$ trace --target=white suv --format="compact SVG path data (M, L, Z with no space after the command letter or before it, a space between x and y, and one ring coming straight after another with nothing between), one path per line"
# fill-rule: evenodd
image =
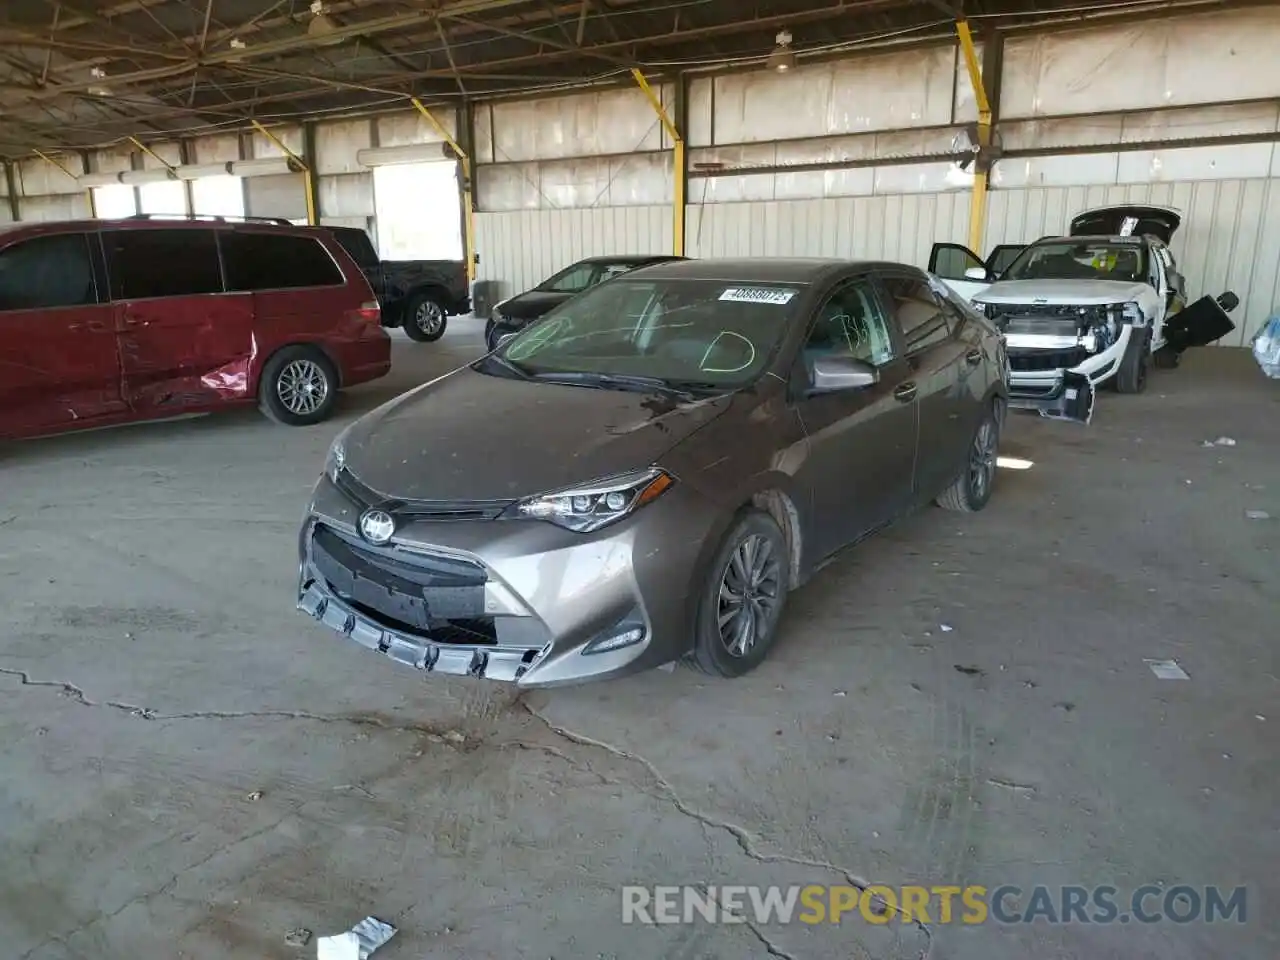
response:
M1109 381L1121 393L1142 392L1152 357L1159 366L1176 366L1184 349L1212 342L1235 328L1224 312L1235 307L1235 295L1225 294L1217 302L1208 296L1187 307L1184 280L1167 245L1182 221L1178 211L1152 206L1115 206L1086 211L1071 220L1069 236L1043 238L1030 245L1001 245L984 261L967 248L956 244L935 244L928 269L985 313L1004 332L1011 369L1011 404L1058 416L1069 410L1082 383L1095 387ZM1092 389L1087 389L1088 405L1092 407Z

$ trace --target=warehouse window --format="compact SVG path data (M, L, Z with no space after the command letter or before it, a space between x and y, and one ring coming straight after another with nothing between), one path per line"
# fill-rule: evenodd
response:
M177 180L144 184L138 190L140 211L142 214L184 216L187 214L185 185Z
M221 238L222 255L227 277L228 289L236 291L268 290L342 285L344 277L330 255L320 242L314 238L235 231L225 233Z
M102 219L116 219L134 216L138 212L134 187L122 184L92 188L92 194L96 216Z
M82 306L98 302L86 235L80 233L31 238L12 245L0 252L0 311L8 311Z
M204 216L243 217L245 213L245 202L243 182L240 177L227 175L202 178L192 181L192 197L193 213Z
M221 293L222 284L215 238L212 230L174 229L121 229L105 231L103 235L113 300L126 300Z

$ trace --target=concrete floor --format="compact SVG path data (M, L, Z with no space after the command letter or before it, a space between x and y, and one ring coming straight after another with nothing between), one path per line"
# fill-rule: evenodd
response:
M306 431L279 428L250 413L59 438L0 449L0 692L0 955L24 960L314 957L284 942L293 927L330 935L373 913L402 931L376 958L663 958L875 958L1253 960L1280 956L1274 913L1280 852L1280 682L1276 655L1280 519L1247 519L1246 509L1280 515L1280 384L1266 382L1242 351L1204 351L1175 372L1158 372L1144 397L1104 395L1090 429L1014 417L1003 453L1034 462L1029 470L1002 470L992 506L971 518L929 509L859 547L792 598L779 648L756 674L718 683L683 670L517 698L510 688L424 677L354 647L293 611L296 523L331 436L354 414L479 352L479 325L462 320L435 346L397 342L395 375L349 396L338 421ZM852 877L896 883L1249 885L1246 924L902 926L621 926L620 884L841 883ZM1145 659L1178 658L1191 681L1157 681ZM1200 446L1225 434L1236 447Z

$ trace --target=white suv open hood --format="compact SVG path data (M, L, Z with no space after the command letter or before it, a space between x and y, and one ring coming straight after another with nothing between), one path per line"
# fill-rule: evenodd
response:
M1120 303L1137 299L1148 286L1139 282L1102 280L1022 280L996 283L972 297L973 302L999 304L1036 304L1090 305Z

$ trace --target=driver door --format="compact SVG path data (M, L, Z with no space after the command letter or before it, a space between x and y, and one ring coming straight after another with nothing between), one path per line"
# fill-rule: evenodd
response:
M817 558L827 556L891 520L910 503L916 450L917 410L910 369L902 354L895 329L869 277L858 277L837 287L817 310L792 376L791 389L796 409L809 440L809 454L797 479L809 490L813 528L805 532ZM821 395L812 393L812 364L818 356L848 356L874 365L880 379L873 386Z
M953 243L938 243L933 245L927 270L941 279L960 296L969 301L996 282L1026 245L1020 244L1002 244L995 247L985 261L966 246ZM982 271L984 278L966 276L970 272Z

